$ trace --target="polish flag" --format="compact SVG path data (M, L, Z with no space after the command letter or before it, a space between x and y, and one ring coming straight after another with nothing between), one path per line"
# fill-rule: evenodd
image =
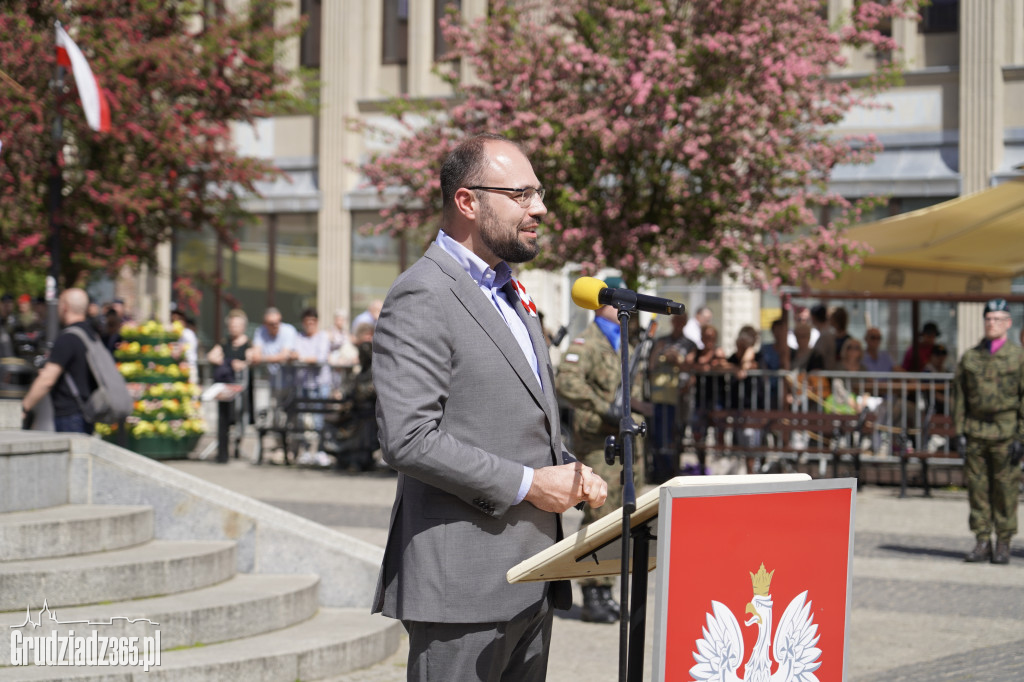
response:
M58 64L72 70L89 127L98 132L110 131L110 113L107 99L82 52L59 23L56 23L56 47Z

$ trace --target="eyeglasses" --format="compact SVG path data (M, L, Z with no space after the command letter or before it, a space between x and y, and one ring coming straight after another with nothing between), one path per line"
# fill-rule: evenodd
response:
M542 203L545 195L545 188L541 187L512 188L484 186L470 186L465 189L504 192L510 193L510 198L524 208L529 207L536 196Z
M870 335L865 337L868 341L878 340L879 341L881 340L881 336L874 335Z
M1011 317L1008 315L985 315L984 320L986 323L1007 322L1011 321Z

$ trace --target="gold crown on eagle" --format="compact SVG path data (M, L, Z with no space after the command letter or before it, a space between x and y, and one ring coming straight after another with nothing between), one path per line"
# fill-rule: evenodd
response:
M770 591L770 584L775 571L767 572L762 561L757 573L750 573L754 595L759 596L767 596Z

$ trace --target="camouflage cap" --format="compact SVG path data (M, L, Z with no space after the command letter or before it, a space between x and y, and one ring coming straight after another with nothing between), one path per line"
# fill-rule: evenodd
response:
M994 298L987 302L984 307L983 314L986 314L994 312L1009 312L1009 307L1007 301L1002 298Z

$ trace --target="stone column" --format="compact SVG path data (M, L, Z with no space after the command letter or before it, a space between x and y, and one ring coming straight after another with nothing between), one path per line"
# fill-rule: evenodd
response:
M155 278L155 289L152 304L152 317L163 323L170 323L170 307L172 295L172 273L171 269L172 259L172 250L173 246L170 240L157 245L157 262L154 274Z
M977 344L984 337L983 303L969 302L971 303L959 303L957 307L957 360L968 349Z
M1000 164L1002 156L1004 120L1004 90L1000 65L1006 55L1006 32L1004 24L1010 5L1009 0L989 0L985 2L960 2L960 48L959 117L960 121L959 154L962 196L988 188L990 175Z
M904 64L907 69L921 68L923 60L922 56L919 52L919 42L918 23L909 19L896 18L892 22L892 35L900 52L894 55L894 61Z
M961 196L989 188L991 175L1001 164L1004 141L1004 87L1001 66L1022 50L1019 45L1008 44L1008 40L1021 37L1021 0L990 0L986 2L960 2L960 9L959 156L960 162ZM976 344L984 334L982 313L983 303L960 303L957 308L959 353Z
M335 308L350 306L352 248L351 217L344 204L345 194L356 182L354 173L347 168L346 161L355 160L359 152L359 135L347 131L345 117L356 116L363 68L369 64L378 64L380 60L379 38L382 8L378 0L338 0L322 3L321 80L319 121L318 168L320 207L318 218L318 279L317 306L323 319L331 320ZM370 37L378 39L376 52L370 53L367 44Z
M739 330L744 326L748 325L753 326L759 333L761 312L760 301L760 292L751 290L739 281L739 270L732 270L722 276L722 318L721 323L718 327L719 333L719 345L725 352L728 357L735 349L735 343Z
M1007 40L1007 59L1008 63L1016 65L1024 64L1024 0L1007 0L1008 4L1005 24L1008 35Z

